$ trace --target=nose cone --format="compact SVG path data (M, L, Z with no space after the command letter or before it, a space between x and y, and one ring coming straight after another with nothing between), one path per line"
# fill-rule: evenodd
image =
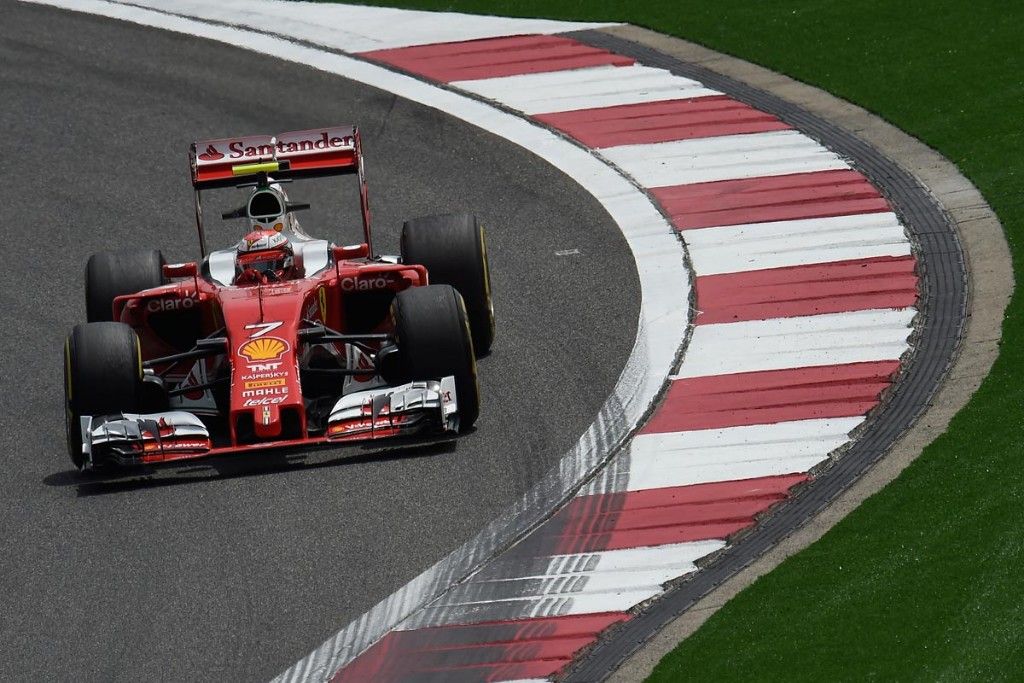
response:
M255 411L254 418L254 431L256 436L261 439L272 439L280 436L282 431L281 416L279 405L265 405Z

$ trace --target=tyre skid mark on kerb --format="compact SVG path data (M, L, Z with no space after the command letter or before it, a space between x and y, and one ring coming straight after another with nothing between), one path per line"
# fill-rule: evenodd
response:
M644 299L637 344L609 403L558 472L529 493L512 513L360 618L280 677L286 680L324 679L337 670L335 680L401 680L419 675L444 676L449 680L502 680L554 675L604 628L628 620L627 611L661 592L664 581L693 572L694 564L671 562L680 551L695 560L720 549L731 534L751 526L759 515L782 500L861 423L899 368L914 311L881 308L911 304L917 280L906 279L895 294L876 291L875 282L893 273L887 258L913 264L908 241L886 201L846 160L781 122L693 81L563 36L494 37L469 43L459 42L368 51L362 56L444 81L432 86L304 45L273 45L269 53L332 71L344 64L362 81L385 86L523 144L576 178L617 218L637 261ZM664 375L646 375L636 364L649 342L663 351L679 337L679 308L679 263L657 255L654 228L668 225L637 188L656 198L676 229L694 233L697 283L704 291L709 316L696 327L688 355L642 433L572 499L519 543L448 592L440 592L513 539L510 528L521 530L541 519L536 508L553 506L614 447L631 427L614 414L619 406L640 417ZM508 111L518 110L602 149L590 151L632 176L628 182L585 176L596 159L560 137L510 123ZM160 21L136 8L133 20L249 46L245 32L164 15ZM554 619L580 636L535 646L535 627L545 633ZM750 306L742 310L723 309L721 291L752 287ZM459 98L454 89L495 99L497 110ZM830 238L806 245L823 227L829 238L846 234L841 249ZM444 647L453 628L466 640L459 648ZM863 296L841 296L846 281L855 281ZM229 19L251 24L251 4ZM765 451L794 450L792 458L764 458ZM126 9L94 1L83 4L123 13ZM836 293L831 297L814 291L818 282ZM403 618L402 624L367 649L368 645ZM415 612L416 603L435 595L433 603ZM648 212L640 222L629 214L638 208ZM697 399L705 407L695 412L688 407ZM850 233L872 226L861 238Z

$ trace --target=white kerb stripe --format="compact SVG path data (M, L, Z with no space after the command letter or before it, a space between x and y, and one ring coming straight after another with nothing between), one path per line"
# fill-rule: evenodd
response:
M696 377L737 373L899 359L908 348L906 341L911 332L910 326L917 310L911 309L880 309L833 314L703 325L696 326L677 378Z
M619 490L633 491L739 480L806 472L827 458L829 453L849 441L849 433L866 419L859 416L849 418L819 419L674 433L640 434L631 442L627 485Z
M645 187L659 187L755 177L771 176L850 168L846 161L795 129L760 133L723 136L647 144L626 145L601 149L600 154L618 166Z
M881 213L783 221L687 230L682 232L697 276L816 264L888 256L906 256L911 254L911 246L895 213Z
M175 0L131 0L133 4L263 31L270 30L277 34L351 52L358 52L418 45L527 34L548 34L602 27L616 24L586 22L567 22L538 19L522 19L443 12L434 12L330 3L235 0Z
M469 582L460 584L447 592L434 606L479 604L559 597L574 597L586 595L596 595L624 591L646 591L657 592L661 585L683 574L693 571L693 567L685 571L662 567L657 569L610 572L569 574L540 578L512 578L502 581Z
M666 70L637 65L622 67L606 66L542 73L453 82L453 86L503 104L528 114L539 114L668 100L686 99L721 94L704 86L696 81L672 74Z
M639 603L662 592L664 583L696 570L695 561L725 547L725 540L708 540L689 543L678 543L652 547L609 551L582 555L598 555L602 558L595 571L572 574L556 574L548 581L514 579L504 582L509 584L506 596L498 594L502 588L499 582L485 581L476 586L464 584L424 610L418 612L399 626L402 631L426 627L509 618L511 613L520 618L539 617L627 610ZM571 554L552 557L556 572L565 563L576 564ZM481 597L473 598L473 592L478 592ZM492 595L483 600L489 590ZM518 589L525 594L516 595Z
M625 611L663 592L661 586L635 590L592 594L582 593L571 596L550 596L503 601L497 601L438 606L433 604L417 612L400 626L398 630L414 630L428 627L455 624L464 624L509 619L513 613L516 619L523 619Z
M572 574L607 572L623 572L637 570L664 569L673 571L680 575L693 570L695 561L723 547L723 541L712 540L670 544L660 546L599 551L588 553L554 555L548 558L546 566L540 570L526 571L522 569L524 560L500 558L488 565L487 576L502 575L523 578L539 578Z

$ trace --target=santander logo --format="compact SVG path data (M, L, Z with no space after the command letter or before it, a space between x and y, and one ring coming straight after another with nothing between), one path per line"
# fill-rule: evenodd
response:
M198 155L198 158L204 161L215 161L224 158L225 155L219 151L211 144L207 146L206 151Z
M354 145L354 135L332 135L335 130L321 131L314 137L308 132L284 134L272 142L268 141L248 139L234 140L228 143L229 155L231 159L261 157L269 157L276 154L285 157L307 153L315 153L327 151L334 149L351 149Z

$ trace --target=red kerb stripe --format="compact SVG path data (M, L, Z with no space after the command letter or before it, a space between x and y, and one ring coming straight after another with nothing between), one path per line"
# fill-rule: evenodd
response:
M899 367L899 361L879 361L828 366L766 371L680 379L671 382L667 395L643 429L641 433L658 433L710 429L808 419L847 417L865 414L878 403L880 393L887 387Z
M482 681L552 676L569 662L577 651L593 642L597 635L610 625L628 619L628 615L616 612L491 622L468 625L441 626L408 631L392 631L334 675L331 683L354 683L358 682L393 683L400 681Z
M600 148L630 144L644 144L686 139L783 130L791 127L772 116L723 95L596 108L539 115L535 118L570 135L589 147Z
M882 212L891 210L887 202L864 176L852 170L825 171L654 188L652 192L678 229L689 229Z
M560 36L527 35L426 45L364 52L361 56L434 80L444 82L490 78L523 74L556 71L605 65L626 66L633 64L634 60Z
M756 516L786 497L793 486L807 480L803 473L789 475L628 492L582 496L573 500L539 530L540 534L553 534L555 542L547 545L564 554L620 549L713 539L724 539L736 532L753 524Z
M884 257L696 277L697 309L696 324L722 323L875 309L902 308L913 306L917 298L917 280L914 256Z

